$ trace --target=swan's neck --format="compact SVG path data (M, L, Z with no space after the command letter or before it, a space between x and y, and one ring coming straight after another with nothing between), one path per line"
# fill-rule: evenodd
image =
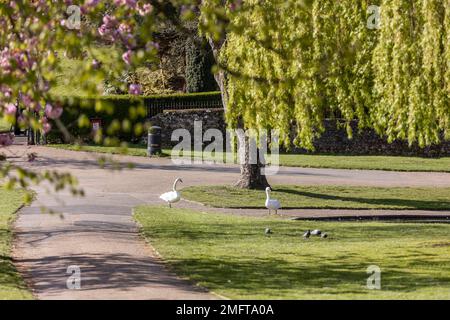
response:
M270 200L270 191L268 190L266 190L266 194L267 200Z
M175 191L176 193L177 189L176 191L177 184L179 180L178 179L176 180L175 181L173 185L173 191Z

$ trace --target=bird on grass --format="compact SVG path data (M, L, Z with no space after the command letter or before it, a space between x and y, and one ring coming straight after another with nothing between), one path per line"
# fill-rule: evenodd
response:
M328 236L328 234L326 233L322 233L321 236L321 238L327 238Z
M270 192L273 190L269 187L268 187L265 189L266 195L265 207L269 210L269 215L270 215L272 210L276 211L275 212L276 215L277 213L277 211L281 208L281 204L278 200L270 198Z
M265 234L268 235L272 234L273 233L271 229L270 228L266 228L265 230Z
M160 199L161 199L169 204L169 207L170 209L172 204L180 201L181 197L181 192L177 191L176 189L178 182L183 182L181 178L177 178L174 182L173 186L173 190L169 192L163 193L165 194L160 195Z
M321 230L316 229L316 230L311 231L311 235L318 236L320 236L322 234Z
M307 239L311 236L311 232L312 231L308 230L303 234L303 238L306 239Z

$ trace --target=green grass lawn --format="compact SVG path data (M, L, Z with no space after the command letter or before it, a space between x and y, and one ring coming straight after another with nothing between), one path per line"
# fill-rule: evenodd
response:
M374 170L397 171L412 171L435 172L450 172L450 157L434 158L409 157L395 156L358 156L336 155L309 155L287 154L280 154L280 164L284 166L318 168L353 169Z
M142 233L175 272L216 293L235 299L450 299L450 224L434 224L387 222L319 222L284 220L276 217L254 218L221 214L211 214L179 209L143 206L135 209L135 217L142 227ZM368 290L366 286L368 275L366 271L371 264L381 267L381 290ZM305 230L317 228L329 233L327 240L316 237L305 240L301 237ZM264 231L268 226L274 233L267 237Z
M437 159L414 157L380 156L354 156L332 155L313 155L291 154L280 154L280 165L285 166L315 168L357 169L374 170L401 171L444 172L450 172L450 157L436 158ZM99 146L81 146L62 144L60 145L50 145L52 147L70 150L116 154L122 154L126 153L135 156L146 156L146 146L131 145L127 148L127 152L122 148L118 148ZM162 150L166 156L171 154L171 149ZM192 152L192 156L197 158L201 157L199 154ZM203 157L206 160L211 160L211 157Z
M23 193L19 191L7 191L1 188L0 189L0 300L23 299L31 299L33 298L30 292L26 289L25 285L13 264L10 255L12 235L10 229L11 222L14 218L14 214L18 208L23 204Z
M309 208L332 209L369 209L424 210L450 210L450 188L426 188L398 187L394 188L345 186L280 186L273 186L272 197L279 200L284 208ZM239 189L229 186L194 186L185 188L181 191L183 198L205 204L214 207L237 208L264 208L266 196L264 191Z
M81 58L69 58L65 56L63 51L60 51L58 55L60 70L57 71L56 78L56 84L51 88L50 93L56 96L85 96L90 94L85 88L85 84L88 83L92 85L102 85L103 78L101 78L92 74L81 76L84 66L85 61ZM114 64L115 59L113 57L118 55L118 51L114 47L106 46L99 46L92 48L92 51L98 59L104 63L106 70L108 65Z
M76 151L92 152L110 154L117 154L135 156L140 156L142 157L147 156L147 148L143 146L132 145L127 147L112 147L102 146L80 145L58 144L53 145L48 145L48 147L67 150ZM163 150L162 157L167 157L170 155L170 151L166 150Z

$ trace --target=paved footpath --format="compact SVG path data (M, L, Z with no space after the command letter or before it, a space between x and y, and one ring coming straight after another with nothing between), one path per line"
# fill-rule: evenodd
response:
M37 199L31 206L22 209L15 225L14 260L39 299L217 299L218 297L176 276L166 268L152 247L139 237L137 227L132 217L132 208L141 204L162 204L158 198L161 193L169 190L175 177L183 177L184 186L230 184L237 180L239 168L233 165L193 165L177 166L167 159L152 159L124 156L113 157L123 163L134 163L135 169L117 171L99 168L96 154L69 151L40 147L12 146L8 152L8 156L14 155L13 161L36 170L53 169L71 173L78 178L86 193L86 197L76 198L64 193L57 196L47 193L45 186L36 187ZM272 184L332 184L386 186L425 186L450 187L450 173L408 173L350 170L281 168L279 174L269 178ZM68 266L79 266L81 270L81 290L68 290L66 284L68 277L67 270ZM309 216L332 215L336 212L300 210L286 214L305 218ZM227 210L231 213L257 215L265 214L265 210ZM44 206L62 214L62 218L58 215L42 214L40 206ZM25 161L27 152L37 152L37 161L30 163ZM179 206L198 208L203 207L184 201ZM348 209L341 214L351 215L356 213ZM219 209L207 209L211 211L224 211Z

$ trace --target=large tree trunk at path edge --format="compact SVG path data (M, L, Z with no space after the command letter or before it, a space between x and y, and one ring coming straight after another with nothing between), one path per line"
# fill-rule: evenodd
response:
M238 131L239 151L238 157L240 162L240 171L241 175L239 180L236 182L235 186L239 188L246 189L265 189L266 187L270 187L265 175L262 174L262 170L264 165L261 161L261 157L265 156L260 153L260 149L256 147L256 143L252 137L248 137L243 131ZM256 154L251 155L250 149L250 144L254 145L256 152Z
M245 143L240 146L241 147L244 154L242 160L244 160L240 163L241 169L241 174L240 178L235 185L236 187L248 189L263 189L269 186L267 179L262 173L263 163L262 165L258 156L257 164L250 164L250 158L249 137L244 138ZM215 75L215 79L220 89L221 93L223 106L225 112L228 104L228 93L226 87L226 71L221 70ZM215 60L218 61L221 49L224 45L226 41L225 37L217 42L212 39L207 39L212 49Z

